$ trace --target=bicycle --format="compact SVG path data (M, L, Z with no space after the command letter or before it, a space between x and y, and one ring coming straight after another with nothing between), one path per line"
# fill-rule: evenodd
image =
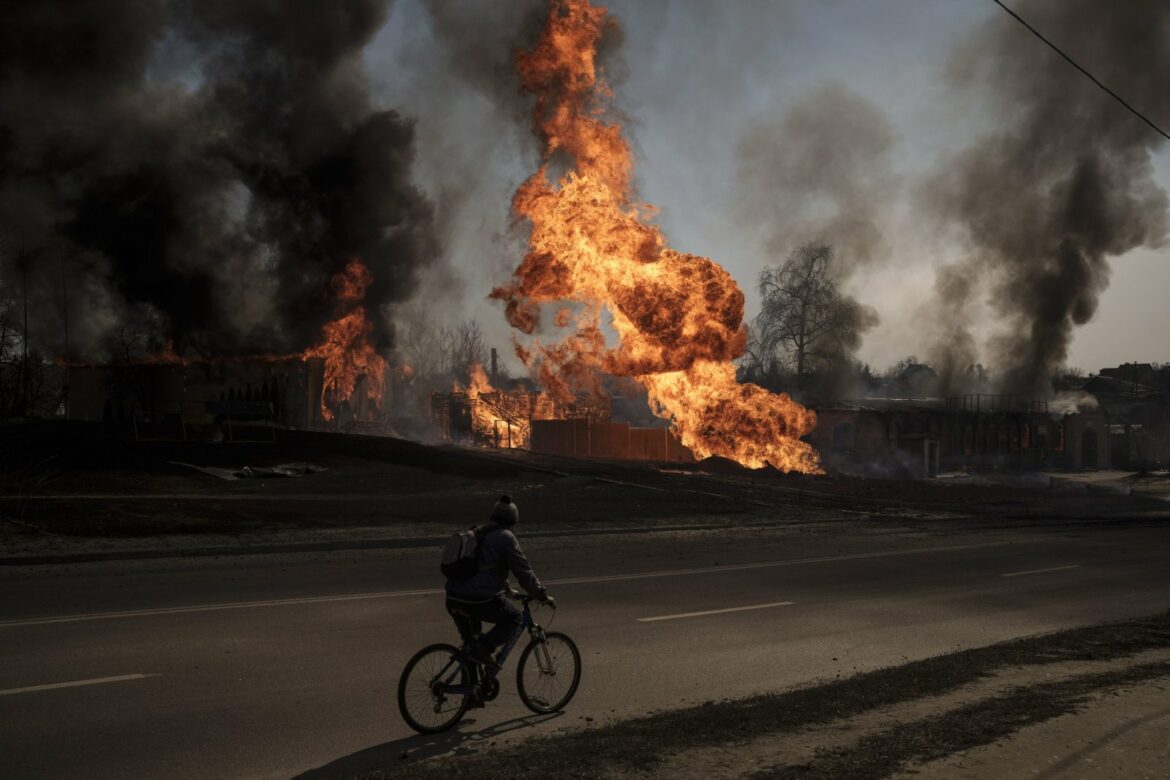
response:
M398 705L403 718L410 727L419 733L430 734L445 731L459 721L468 708L494 700L500 692L498 676L509 654L526 629L531 638L521 654L517 668L517 688L521 700L527 708L537 713L549 713L563 709L573 697L580 682L581 668L580 654L574 642L564 633L545 631L532 617L530 606L535 597L524 595L518 599L523 605L522 623L496 654L497 669L486 668L469 658L470 642L458 648L448 643L432 644L417 652L405 666L398 687Z

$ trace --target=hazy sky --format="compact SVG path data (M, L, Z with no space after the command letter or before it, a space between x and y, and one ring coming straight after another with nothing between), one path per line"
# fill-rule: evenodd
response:
M636 152L636 179L641 197L660 209L659 221L674 249L710 256L730 270L747 294L749 319L756 311L754 281L763 266L778 260L766 247L771 226L761 194L745 192L739 143L753 129L777 125L796 101L832 83L883 113L892 140L873 165L880 188L872 216L881 232L883 252L848 279L848 291L878 311L882 324L867 335L860 357L881 368L911 353L924 354L931 325L920 304L931 293L934 266L958 260L964 251L921 214L914 195L918 181L997 122L976 95L957 95L946 77L949 54L987 20L1007 16L989 0L828 0L816 2L741 0L719 5L701 0L615 0L609 4L625 33L612 67L615 101ZM448 266L433 279L432 294L483 322L493 342L505 348L510 335L501 312L485 299L492 285L505 282L522 251L507 217L510 194L535 166L534 146L509 95L505 72L471 77L451 66L451 40L441 38L419 0L397 0L385 29L365 54L376 99L418 119L419 182L437 202L448 233ZM1112 261L1112 281L1092 322L1076 331L1068 363L1089 370L1126 361L1170 361L1165 335L1170 332L1170 248L1134 251ZM484 2L474 11L484 25L480 48L496 42L505 50L522 18L499 2ZM777 207L810 217L826 206L814 193L805 204L790 193L777 200ZM1157 183L1170 190L1170 148L1161 147L1155 159ZM1170 110L1165 105L1140 107L1163 125L1170 124ZM1069 67L1069 89L1096 89ZM1043 46L1039 41L1021 35L1020 45Z

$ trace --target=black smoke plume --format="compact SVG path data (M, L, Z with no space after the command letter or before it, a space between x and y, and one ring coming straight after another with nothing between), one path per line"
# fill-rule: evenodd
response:
M27 267L39 321L30 336L55 349L63 278L67 287L75 358L97 356L103 336L129 325L159 344L171 339L179 353L254 353L302 350L316 339L322 324L336 314L329 292L330 278L355 256L365 263L375 279L364 301L373 316L385 304L409 298L419 269L439 252L432 205L411 181L415 145L413 123L391 110L377 110L369 99L360 53L388 18L388 0L271 3L264 0L52 0L7 4L0 32L0 254L0 285L19 278L15 266ZM388 326L376 329L385 347L392 337Z
M955 318L978 290L988 292L990 304L1006 327L992 338L990 357L1006 391L1047 397L1051 392L1050 377L1064 364L1074 328L1091 320L1110 276L1108 258L1142 246L1157 247L1165 240L1168 226L1166 193L1153 182L1150 151L1162 143L1161 137L1007 15L993 17L951 62L955 89L988 88L992 129L977 143L946 162L925 188L926 201L964 229L973 248L969 259L947 269L936 288L940 291L939 321ZM1091 0L1025 0L1014 5L1021 15L1096 76L1163 124L1170 123L1165 87L1170 81L1170 5L1162 0L1102 3ZM971 338L947 338L969 352ZM962 283L955 274L966 274L972 283ZM944 362L951 349L941 344ZM968 357L950 356L957 365Z

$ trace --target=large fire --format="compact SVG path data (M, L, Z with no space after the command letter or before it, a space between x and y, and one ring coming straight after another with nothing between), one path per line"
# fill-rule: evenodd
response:
M296 359L322 358L324 372L320 402L321 415L327 420L335 419L335 410L343 401L352 400L359 383L364 377L364 393L379 411L383 401L388 363L376 350L372 337L374 325L367 318L362 302L373 277L359 258L349 260L343 271L332 276L330 287L340 312L338 317L323 326L318 344L298 354L251 354L247 360L277 362ZM187 358L177 353L172 342L168 340L160 350L148 355L115 355L116 358L144 365L184 365L219 361L213 358ZM413 377L414 369L406 364L395 369L405 378Z
M347 265L343 272L335 274L330 285L343 312L339 317L323 326L320 344L302 352L302 358L324 358L324 379L321 400L321 411L324 418L330 421L334 416L333 407L352 396L359 380L364 376L366 394L369 400L378 405L382 403L387 362L376 350L371 339L373 328L361 304L367 289L374 279L360 259L354 258Z
M493 297L505 301L508 321L523 333L533 334L540 322L540 304L573 301L585 307L573 316L559 307L554 324L575 329L558 343L516 350L529 366L539 359L542 379L554 395L602 373L633 378L645 387L657 415L672 421L682 442L699 458L718 455L754 468L769 464L783 471L819 472L817 453L799 438L815 428L816 416L787 396L737 382L732 361L742 355L746 342L743 293L728 272L710 259L674 251L651 220L653 208L631 199L632 154L619 125L604 119L610 91L596 69L597 47L606 29L615 24L605 10L585 0L551 0L548 21L535 47L516 58L523 89L536 95L535 122L544 144L544 164L515 192L513 210L532 224L528 250L510 285L493 290ZM619 339L618 347L608 347L601 327L605 313ZM554 184L549 177L549 167L563 162L569 167Z

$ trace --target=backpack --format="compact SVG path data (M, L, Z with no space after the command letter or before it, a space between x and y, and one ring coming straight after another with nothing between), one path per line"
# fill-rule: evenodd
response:
M492 530L481 531L478 527L451 535L444 547L440 567L442 573L451 580L464 581L471 579L479 572L479 554L484 536Z

